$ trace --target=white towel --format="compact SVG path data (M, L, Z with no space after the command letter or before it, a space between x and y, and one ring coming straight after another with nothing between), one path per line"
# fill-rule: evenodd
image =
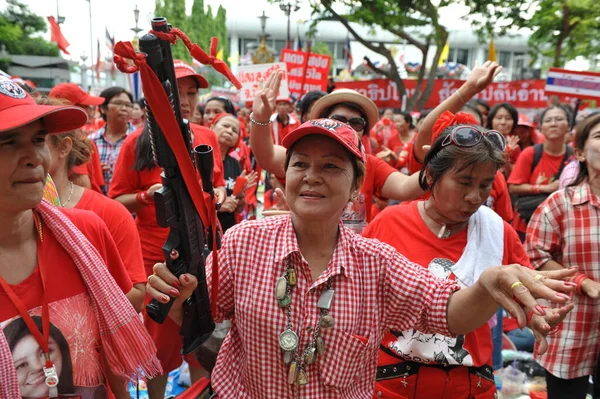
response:
M495 266L502 265L504 250L504 224L502 218L489 208L485 206L481 206L477 212L470 218L468 226L467 239L467 244L461 257L458 261L452 268L453 272L461 286L466 287L473 285L478 279L484 270L490 267Z

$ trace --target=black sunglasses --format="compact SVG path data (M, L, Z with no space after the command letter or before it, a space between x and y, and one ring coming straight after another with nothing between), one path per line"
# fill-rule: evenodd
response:
M364 118L360 117L356 117L348 119L348 118L342 115L332 115L328 118L347 124L351 127L357 132L364 131L364 130L366 126L366 122Z

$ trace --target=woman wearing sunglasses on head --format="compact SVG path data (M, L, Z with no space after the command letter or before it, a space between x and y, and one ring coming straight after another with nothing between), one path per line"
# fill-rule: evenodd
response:
M373 196L401 201L416 199L423 194L418 182L418 175L406 176L375 156L367 155L365 179L361 189L348 205L342 216L342 221L359 233L371 219L370 213L372 206ZM370 142L368 133L378 119L379 114L376 105L368 98L355 91L347 89L339 89L321 98L313 105L309 119L327 117L348 124L357 132L366 153L369 154ZM267 171L274 174L279 181L284 182L285 147L273 145L268 122L256 121L251 114L251 146L258 162ZM449 107L456 105L460 107L474 95L485 88L499 71L498 64L488 62L481 66L474 68L463 90L462 103L458 104L459 96L452 96L440 106ZM417 136L416 147L430 143L432 122L443 112L437 109L428 116L430 123L423 128L429 130L429 134L423 133Z
M486 130L475 125L475 120L472 116L460 113L456 116L447 111L438 120L434 128L433 144L425 159L425 164L419 175L422 188L432 193L428 199L385 209L366 229L363 235L389 244L415 262L425 266L437 277L455 281L462 287L473 286L485 270L497 264L520 264L530 267L525 251L513 229L494 212L483 205L490 194L497 171L505 162L505 139L499 132ZM377 398L425 399L446 397L456 399L495 399L496 390L492 368L492 340L488 323L468 334L450 338L439 334L427 334L417 330L391 331L385 336L381 346L375 393ZM560 311L549 312L545 318L537 315L527 321L539 337L548 333L571 308L566 307ZM399 235L398 231L410 231L411 235ZM519 284L513 284L512 290L519 290Z
M552 193L559 189L559 178L562 171L572 153L572 148L565 143L565 135L569 132L571 120L571 113L566 107L559 105L547 108L541 113L540 122L541 132L545 138L544 142L524 149L518 159L510 175L508 182L510 193L517 197L515 204L515 216L512 224L514 228L524 242L528 222L536 208Z

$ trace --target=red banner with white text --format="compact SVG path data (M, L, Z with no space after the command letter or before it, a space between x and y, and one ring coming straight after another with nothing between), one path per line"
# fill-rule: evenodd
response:
M548 106L548 98L544 91L546 84L546 80L521 80L517 81L492 83L484 90L476 96L488 102L492 106L498 103L508 102L517 108L544 108ZM387 79L375 79L364 81L335 82L336 88L346 88L355 90L373 100L379 108L401 108L402 100L394 82ZM432 93L424 107L426 109L434 108L454 93L464 82L460 80L444 79L439 79L434 82ZM409 97L413 95L416 90L416 80L403 80ZM567 96L561 98L561 101L570 102L571 98Z
M308 57L308 53L303 51L295 51L288 49L282 49L280 61L286 63L288 74L288 84L289 92L299 98L309 91L325 91L327 87L329 73L331 62L331 56L312 53Z

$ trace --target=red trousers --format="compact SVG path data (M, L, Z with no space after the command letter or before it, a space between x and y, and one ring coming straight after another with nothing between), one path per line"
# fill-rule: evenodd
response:
M374 399L386 398L391 399L491 399L496 398L496 391L495 382L490 379L490 373L480 373L473 368L458 366L445 368L407 362L409 370L402 376L385 379L379 379L380 374L378 372L378 380L375 385Z

